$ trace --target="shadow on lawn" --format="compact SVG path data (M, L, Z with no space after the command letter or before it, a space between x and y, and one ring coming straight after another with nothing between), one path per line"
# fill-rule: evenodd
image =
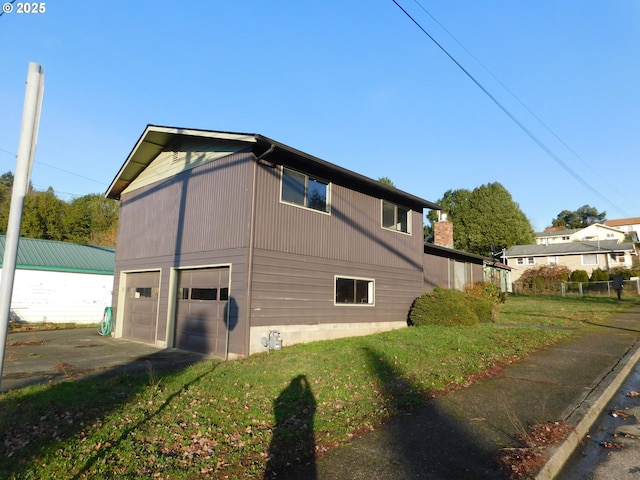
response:
M300 375L291 380L290 384L281 393L274 402L275 425L273 431L264 479L271 479L282 478L292 464L305 462L305 479L313 480L317 478L315 459L314 417L316 409L316 401L306 376Z
M484 448L478 442L474 441L464 423L440 408L437 398L425 402L424 397L429 392L421 392L419 386L407 379L381 351L367 349L366 353L371 372L377 377L382 386L388 410L398 413L381 427L385 440L378 444L384 450L376 452L376 456L389 455L388 461L380 463L390 466L385 478L394 479L412 478L419 479L446 478L469 479L473 478L504 479L505 475L498 466L495 460L495 452ZM416 396L422 396L422 400L418 403Z
M352 439L349 444L330 451L312 465L300 466L277 478L286 480L320 478L332 480L342 478L366 478L370 480L439 479L445 478L503 480L507 478L496 461L496 451L475 440L462 420L458 419L443 409L437 398L428 399L431 393L405 377L384 352L371 348L364 348L363 353L373 380L378 382L385 407L392 416L385 424Z
M159 372L163 374L181 371L189 365L185 361L183 352L161 351L138 359L130 364L104 371L93 377L53 384L26 394L19 390L4 393L5 399L0 402L0 409L3 413L0 419L0 478L23 478L35 473L40 458L66 440L81 435L84 428L99 422L112 412L128 402L133 397L154 382L160 382ZM163 403L139 421L133 422L115 438L105 443L86 455L83 466L76 472L66 472L65 478L82 478L94 464L110 455L132 431L158 414L178 395L213 371L220 363L213 363L212 368L190 380L170 394ZM173 353L181 357L172 362Z

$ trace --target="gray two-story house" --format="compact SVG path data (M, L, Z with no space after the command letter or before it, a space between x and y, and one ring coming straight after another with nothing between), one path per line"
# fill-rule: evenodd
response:
M423 209L439 209L438 205L330 163L260 135L148 125L105 194L121 202L114 282L115 335L167 347L177 347L231 358L265 350L261 339L277 329L285 345L296 343L372 333L406 326L407 315L413 300L423 292Z

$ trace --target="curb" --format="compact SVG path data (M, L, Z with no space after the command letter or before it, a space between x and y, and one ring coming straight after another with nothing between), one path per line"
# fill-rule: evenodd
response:
M539 472L534 476L535 480L552 480L560 471L575 449L586 435L605 407L617 391L640 358L640 339L629 349L616 365L569 415L566 422L570 425L575 425L574 429L567 439L554 449L548 460Z

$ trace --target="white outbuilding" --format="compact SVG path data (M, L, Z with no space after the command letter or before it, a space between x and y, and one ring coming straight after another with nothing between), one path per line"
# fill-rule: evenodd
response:
M110 306L112 301L113 278L115 261L115 248L86 245L20 237L11 306L11 316L13 320L31 323L72 323L83 324L98 323L102 318L105 307ZM0 235L0 269L4 252L6 237Z

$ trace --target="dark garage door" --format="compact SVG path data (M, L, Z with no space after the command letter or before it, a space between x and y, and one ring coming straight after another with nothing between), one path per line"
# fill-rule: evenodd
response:
M225 355L226 335L226 328L225 319L229 296L229 267L219 267L188 270L180 270L177 306L176 313L175 346L182 349L221 356Z
M147 343L154 344L156 339L157 315L160 272L145 272L141 273L129 273L126 277L126 293L125 300L122 337L140 341Z

